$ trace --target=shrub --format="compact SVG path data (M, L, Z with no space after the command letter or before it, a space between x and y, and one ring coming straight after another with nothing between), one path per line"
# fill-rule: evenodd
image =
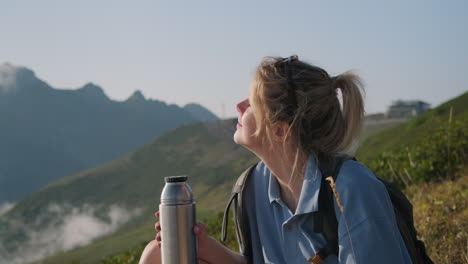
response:
M466 162L468 158L468 141L467 137L468 133L468 122L457 121L455 122L449 122L447 126L443 126L435 129L427 133L425 137L417 144L402 147L398 149L382 153L375 159L368 164L372 171L378 176L397 183L403 186L408 186L414 183L418 183L432 181L437 181L456 178L457 173Z

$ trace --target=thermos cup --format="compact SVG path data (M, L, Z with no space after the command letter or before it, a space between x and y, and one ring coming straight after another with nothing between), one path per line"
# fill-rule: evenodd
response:
M159 206L162 244L162 264L196 264L198 260L197 255L197 244L196 237L192 230L195 225L196 218L195 215L195 203L192 196L192 191L190 187L187 183L187 176L171 176L165 178L165 186L162 191L160 204Z

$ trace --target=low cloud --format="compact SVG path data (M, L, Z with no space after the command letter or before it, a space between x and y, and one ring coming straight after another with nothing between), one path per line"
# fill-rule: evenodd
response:
M120 226L128 221L129 219L136 212L129 213L121 207L113 206L109 209L108 216L110 218L110 222L105 222L92 216L94 212L90 211L81 212L75 209L72 214L65 217L61 232L64 249L70 249L74 247L87 244L96 238L110 233L116 230Z
M0 93L3 92L7 92L12 89L12 88L16 82L16 76L17 69L9 63L5 63L0 65Z
M72 207L68 205L61 205L53 204L48 207L47 213L43 215L49 218L58 219L57 221L50 221L45 225L41 223L43 219L36 219L34 225L41 225L40 230L35 230L30 227L24 227L28 236L28 240L17 246L15 252L11 253L0 245L0 263L8 263L17 264L39 260L60 251L64 251L88 244L99 237L112 233L133 217L141 213L141 209L135 209L129 210L116 204L104 209L99 206L84 205L80 207Z

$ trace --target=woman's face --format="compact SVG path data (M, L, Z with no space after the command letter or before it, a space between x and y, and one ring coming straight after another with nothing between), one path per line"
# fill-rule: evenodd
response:
M254 136L256 129L256 124L253 112L248 99L246 99L237 104L238 120L236 132L234 134L234 139L235 143L243 146L253 151L260 146L258 137Z

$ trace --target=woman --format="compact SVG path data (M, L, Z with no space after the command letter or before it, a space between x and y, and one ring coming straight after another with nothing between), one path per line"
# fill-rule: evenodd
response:
M195 225L194 232L198 238L200 260L209 263L245 263L249 260L255 263L307 263L325 243L324 237L312 229L314 219L312 215L318 210L318 196L322 176L317 165L319 156L349 152L355 145L361 130L364 112L361 81L356 74L346 73L331 77L325 70L299 60L297 56L286 58L270 57L263 59L256 71L250 90L249 98L236 105L239 116L234 141L256 154L262 160L255 168L252 187L247 192L248 210L252 253L245 257L226 248L212 238L208 237L202 224ZM339 254L327 257L322 263L412 263L398 229L392 205L385 187L364 165L349 159L342 165L336 184L336 191L340 197L339 205L334 205L338 222ZM156 239L147 246L141 258L142 263L153 263L148 261L152 256L158 264L160 237L158 232ZM159 221L155 228L160 232Z

